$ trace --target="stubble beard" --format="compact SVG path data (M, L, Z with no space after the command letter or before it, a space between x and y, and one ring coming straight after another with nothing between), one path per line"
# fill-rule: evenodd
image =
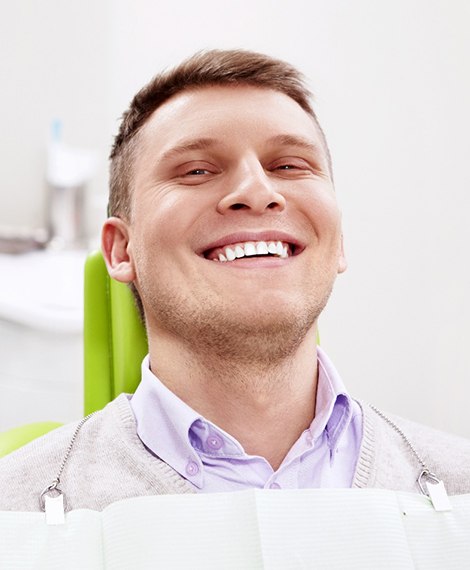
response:
M291 366L297 352L326 304L331 292L332 286L318 295L312 294L309 299L295 298L289 305L270 309L262 306L250 311L245 307L241 310L220 299L216 299L203 292L199 292L198 302L183 295L179 289L147 288L144 282L141 292L145 307L148 326L155 330L157 343L159 333L169 335L184 347L184 353L194 355L191 365L205 368L220 379L227 374L228 367L242 384L246 383L253 390L253 378L271 376L281 378Z

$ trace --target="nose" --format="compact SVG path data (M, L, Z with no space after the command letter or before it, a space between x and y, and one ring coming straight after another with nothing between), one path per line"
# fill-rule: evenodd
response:
M279 212L284 210L286 206L286 198L279 192L278 181L272 180L259 162L256 161L252 164L246 164L235 172L232 178L227 180L228 190L218 203L217 209L219 213L225 214L230 211L239 210L245 210L255 214L262 214L269 210Z

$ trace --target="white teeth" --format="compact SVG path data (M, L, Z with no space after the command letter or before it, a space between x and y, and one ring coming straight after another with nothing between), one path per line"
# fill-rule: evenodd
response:
M245 255L248 256L252 256L256 255L256 248L254 244L255 243L249 242L247 243L246 243L244 247Z
M238 244L235 248L235 254L236 258L241 258L245 256L245 250L239 245Z
M289 257L289 247L280 241L274 242L258 241L260 242L247 242L243 244L232 245L231 247L225 247L224 253L218 253L218 261L222 262L233 261L245 257L251 257L259 255L266 255L271 254L283 258Z
M234 252L231 248L227 247L225 250L225 254L227 258L228 261L233 261L236 257L236 256Z
M275 242L270 242L267 244L268 250L268 252L275 255L277 252L276 246Z

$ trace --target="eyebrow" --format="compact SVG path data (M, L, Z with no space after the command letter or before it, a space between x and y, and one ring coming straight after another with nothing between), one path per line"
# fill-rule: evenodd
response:
M277 144L281 146L294 146L302 148L311 152L317 153L321 153L324 148L320 145L314 143L308 139L297 135L287 134L281 134L270 138L267 142L269 144Z
M161 158L163 160L172 159L187 152L198 150L205 150L223 144L223 141L213 138L205 137L194 139L189 139L180 143L164 152ZM269 145L290 146L298 147L318 155L324 154L324 150L322 144L317 144L306 138L292 134L279 134L270 138L265 142Z
M173 158L190 151L199 150L205 150L215 146L221 144L221 141L213 138L199 138L195 139L191 139L183 142L171 148L164 152L162 156L162 160L165 160Z

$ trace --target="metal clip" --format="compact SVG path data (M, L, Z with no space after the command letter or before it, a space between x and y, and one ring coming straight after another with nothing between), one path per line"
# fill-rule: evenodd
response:
M452 506L445 488L443 481L438 478L435 474L425 469L420 474L418 478L418 484L422 493L430 499L433 505L435 510L440 512L452 510Z
M58 486L60 481L56 479L42 491L39 498L41 510L45 512L46 518L46 524L53 525L64 524L65 520L65 497L61 490Z
M46 524L63 524L65 521L65 515L66 505L65 496L59 487L60 479L74 445L76 439L82 427L96 412L93 412L81 420L77 425L68 446L58 471L56 478L42 492L39 497L40 509L46 513Z

